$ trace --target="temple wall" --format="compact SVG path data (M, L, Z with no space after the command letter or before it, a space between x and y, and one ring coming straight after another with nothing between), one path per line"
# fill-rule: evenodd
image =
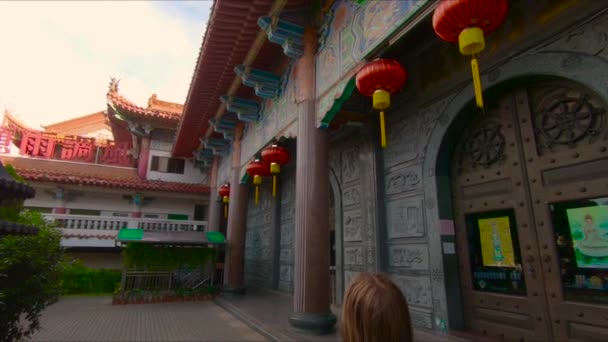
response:
M421 86L411 88L397 96L387 118L388 147L383 151L386 235L383 247L387 254L382 269L390 273L407 298L415 325L445 331L448 320L458 320L459 302L449 302L460 296L458 287L457 260L453 250L454 241L449 174L439 166L449 164L449 160L439 160L441 153L440 148L448 129L466 104L473 100L473 92L468 73L464 71L437 75L431 83L424 83L423 78L428 75L414 74L410 82ZM587 18L565 30L557 25L531 28L521 37L520 44L506 43L502 47L498 44L497 51L508 48L512 55L506 58L484 60L486 72L482 72L482 82L485 90L518 79L535 75L568 79L600 92L606 92L608 80L598 80L593 71L592 62L606 65L608 40L605 33L608 29L608 13L592 18ZM411 70L425 70L423 53L419 67ZM573 13L570 20L577 18Z

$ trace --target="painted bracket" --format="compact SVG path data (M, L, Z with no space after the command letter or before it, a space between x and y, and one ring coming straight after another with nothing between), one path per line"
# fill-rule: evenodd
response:
M209 138L207 139L201 139L200 141L202 145L206 148L210 149L214 155L225 156L229 152L230 148L230 141L226 139L220 138Z
M234 68L234 71L242 80L243 85L254 88L256 95L265 99L274 99L280 95L282 87L282 78L274 74L263 70L257 69L242 65L239 65Z
M285 54L289 57L295 59L299 58L303 53L303 43L304 27L284 20L282 20L277 17L263 16L258 19L258 24L266 33L269 40L282 46Z
M237 114L238 120L246 122L255 122L259 119L260 115L260 108L259 104L255 101L245 99L241 98L224 95L225 96L220 97L220 101L225 104L228 111Z
M215 132L223 134L224 138L229 140L233 140L234 136L234 132L238 119L236 115L232 113L226 113L219 119L210 119L209 122L213 128Z

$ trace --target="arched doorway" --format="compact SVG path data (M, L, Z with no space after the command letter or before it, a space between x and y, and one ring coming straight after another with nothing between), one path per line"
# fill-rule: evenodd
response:
M521 83L515 88L503 89L488 106L485 114L472 115L470 108L461 114L468 121L458 138L451 158L451 191L465 328L483 334L518 340L561 340L569 338L600 339L608 337L608 135L606 121L606 103L592 92L571 82L558 79Z

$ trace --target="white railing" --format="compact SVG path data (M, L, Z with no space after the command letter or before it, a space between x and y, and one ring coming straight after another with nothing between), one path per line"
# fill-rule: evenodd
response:
M46 220L54 222L58 228L69 229L111 230L119 230L123 228L135 228L147 230L174 231L206 231L207 221L168 220L160 219L101 216L78 215L62 214L43 214Z

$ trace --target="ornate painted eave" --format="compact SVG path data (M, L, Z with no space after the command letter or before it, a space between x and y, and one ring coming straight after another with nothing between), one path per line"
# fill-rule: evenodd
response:
M272 73L262 70L256 69L243 65L239 65L234 68L235 73L241 78L243 85L254 88L256 96L266 99L273 99L279 96L281 92L283 82L281 77Z
M260 105L256 101L230 96L224 95L220 99L225 106L228 111L237 114L238 119L245 122L255 122L259 119L260 115Z
M264 16L258 19L258 24L266 33L269 41L281 45L285 54L289 57L295 59L299 58L303 53L303 41L304 29L302 26L280 19L276 16L271 17L269 16Z

